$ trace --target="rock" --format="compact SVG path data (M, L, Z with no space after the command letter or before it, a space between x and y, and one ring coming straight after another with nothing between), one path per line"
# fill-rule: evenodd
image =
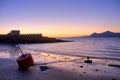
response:
M47 66L41 66L38 68L42 70L40 71L45 71L49 69Z
M87 72L82 72L85 73Z
M112 64L108 64L108 66L112 67L116 67L120 68L120 65Z
M83 68L82 64L80 67Z
M76 69L71 69L74 70Z
M82 76L82 74L79 75Z
M95 71L99 71L97 68Z
M65 59L67 59L66 57Z

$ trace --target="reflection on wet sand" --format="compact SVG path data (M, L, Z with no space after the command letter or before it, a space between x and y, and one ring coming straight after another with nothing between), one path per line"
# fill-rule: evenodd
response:
M120 75L120 68L118 67L112 67L107 65L115 63L113 64L119 65L118 61L112 61L103 59L89 58L94 62L90 63L92 64L84 63L84 60L86 60L86 57L81 57L66 55L55 54L47 53L33 52L25 50L24 49L24 53L31 53L35 62L35 65L30 67L28 70L22 71L18 70L18 66L15 60L16 59L11 59L12 57L8 59L7 57L7 60L4 56L4 58L0 58L0 64L2 64L2 66L0 66L0 80L31 80L29 79L34 80L68 80L119 80L120 78L119 73ZM18 55L13 56L16 58Z

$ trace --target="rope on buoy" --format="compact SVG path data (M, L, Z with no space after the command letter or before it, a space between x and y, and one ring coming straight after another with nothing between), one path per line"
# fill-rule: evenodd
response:
M18 49L19 49L22 54L23 57L24 55L24 54L19 45L17 44L16 44Z
M24 54L18 43L18 40L14 37L16 36L13 36L14 42L17 48L19 49L20 53L22 53L22 55L18 57L17 58L16 60L18 64L19 68L20 69L24 69L22 70L26 69L34 64L34 62L31 54L29 53Z
M13 37L14 41L15 44L22 54L23 57L24 55L24 54L19 45L15 37L16 36Z

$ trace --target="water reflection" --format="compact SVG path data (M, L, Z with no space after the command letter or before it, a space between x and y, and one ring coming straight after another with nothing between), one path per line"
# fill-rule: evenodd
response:
M15 59L19 54L19 49L15 46L17 45L7 44L0 44L0 57L3 58L8 58Z

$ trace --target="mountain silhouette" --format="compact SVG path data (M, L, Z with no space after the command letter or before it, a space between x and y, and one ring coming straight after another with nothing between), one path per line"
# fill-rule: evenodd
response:
M105 31L107 32L99 33L94 33L89 36L91 37L120 37L120 33L110 32L112 31Z

